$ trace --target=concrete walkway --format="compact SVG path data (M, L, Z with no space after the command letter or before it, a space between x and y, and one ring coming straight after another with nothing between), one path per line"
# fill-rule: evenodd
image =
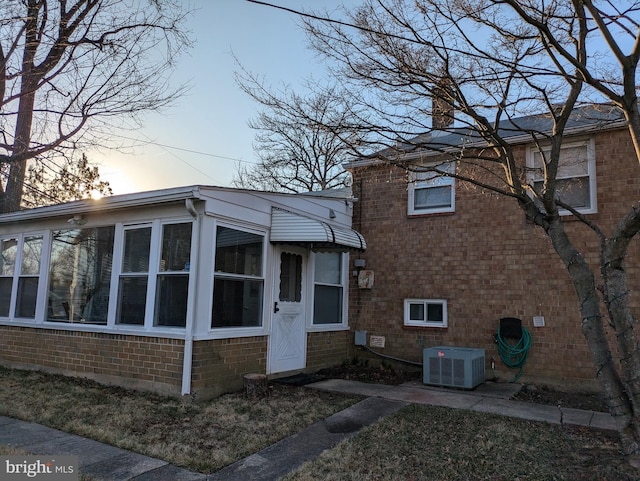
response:
M429 387L416 383L393 386L370 384L341 380L327 380L310 384L308 388L367 396L364 400L265 449L210 475L196 473L171 465L164 461L134 453L78 436L35 424L0 416L0 444L14 447L33 454L78 455L81 472L99 481L275 481L345 439L356 434L363 428L411 403L424 404L498 414L518 418L551 423L584 426L596 429L617 430L615 419L609 414L513 401L508 399L519 389L517 385L486 382L473 391L450 390Z

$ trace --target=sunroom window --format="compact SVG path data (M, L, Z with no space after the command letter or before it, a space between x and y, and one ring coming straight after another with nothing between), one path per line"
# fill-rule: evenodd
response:
M13 282L15 270L15 265L18 249L18 238L6 238L0 240L0 317L8 317L10 312L10 307L13 288Z
M215 268L212 317L212 328L257 327L262 326L263 285L264 287L263 267L264 236L256 234L222 226L218 226L216 232Z
M156 284L155 321L154 326L169 326L184 327L186 322L191 248L192 223L167 224L163 225L162 238L161 259Z
M51 251L47 317L49 321L95 324L105 325L107 323L114 238L114 225L105 227L71 229L54 231Z
M41 257L43 241L43 236L31 236L23 239L21 263L20 273L18 281L18 286L16 306L16 317L23 318L35 318L41 262Z
M145 320L149 267L149 259L151 243L151 226L146 227L128 228L124 230L123 241L123 255L121 273L119 280L119 293L116 319L119 324L143 325Z

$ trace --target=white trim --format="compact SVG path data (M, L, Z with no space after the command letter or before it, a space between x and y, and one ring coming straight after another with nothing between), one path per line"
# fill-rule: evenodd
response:
M447 299L425 299L411 298L409 299L404 299L404 325L414 327L423 327L448 328L448 320ZM428 304L438 304L442 306L443 312L442 314L443 318L442 322L438 321L430 321L426 318L428 310L427 307ZM424 321L410 319L410 304L423 304L425 319Z

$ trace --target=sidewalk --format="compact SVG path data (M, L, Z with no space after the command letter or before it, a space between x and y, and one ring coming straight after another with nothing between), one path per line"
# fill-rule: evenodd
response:
M101 481L275 481L345 439L356 434L363 428L411 403L432 405L483 412L536 421L589 427L595 429L616 430L615 420L610 414L559 407L539 405L508 400L519 389L517 385L486 382L473 391L452 390L430 387L417 383L410 383L399 386L381 385L334 379L309 384L307 388L367 396L364 400L265 449L210 475L196 473L171 465L164 461L134 453L78 436L35 424L0 416L0 444L14 447L33 454L75 455L79 457L80 472Z

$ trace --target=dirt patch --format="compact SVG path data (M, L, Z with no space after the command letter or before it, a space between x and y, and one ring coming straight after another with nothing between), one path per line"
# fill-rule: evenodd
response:
M326 378L351 380L369 383L373 383L393 385L398 385L407 382L421 380L422 376L421 372L417 370L406 370L383 364L376 366L371 366L365 361L346 362L341 365L321 370L317 374Z
M577 409L588 410L603 412L608 412L603 396L599 393L574 391L565 392L545 386L538 386L531 384L524 385L520 392L513 397L515 400L541 404L558 406Z

